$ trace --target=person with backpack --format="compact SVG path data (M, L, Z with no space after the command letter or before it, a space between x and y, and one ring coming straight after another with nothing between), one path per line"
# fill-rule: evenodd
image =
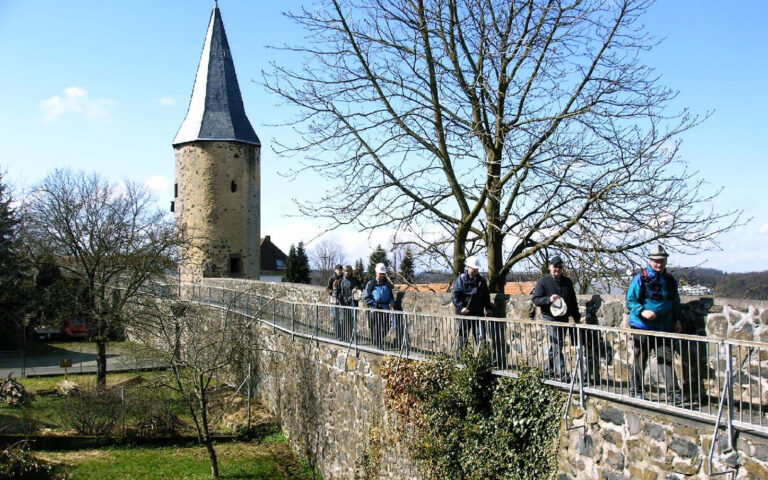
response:
M375 265L375 277L367 283L365 290L364 301L369 308L379 310L393 310L395 305L395 297L393 293L393 286L386 274L386 267L382 262ZM373 311L369 313L369 325L371 333L372 344L379 348L383 348L385 338L389 329L389 312Z
M564 268L564 263L560 255L554 255L548 259L548 266L550 274L539 279L532 293L532 302L541 309L541 318L546 321L566 323L571 316L575 322L579 324L581 317L572 280L563 274ZM571 381L562 351L567 333L571 339L572 345L575 340L575 328L566 326L546 326L549 343L549 347L547 355L547 365L545 369L548 376L566 383Z
M633 277L626 296L630 328L635 330L682 333L682 327L680 319L680 299L677 282L666 270L668 254L661 245L656 245L649 254L649 266ZM672 339L660 336L633 334L633 373L630 389L630 393L637 398L646 399L646 387L643 383L644 372L651 350L654 350L659 370L663 372L667 402L676 405L682 404L683 400L673 368L674 351Z
M490 292L486 281L483 276L479 274L479 259L475 256L466 257L465 265L466 271L460 274L453 285L452 302L458 315L481 317L487 312L491 312L493 306L490 299ZM485 342L485 322L475 319L456 319L456 325L458 332L458 357L467 342L468 335L472 334L476 343Z

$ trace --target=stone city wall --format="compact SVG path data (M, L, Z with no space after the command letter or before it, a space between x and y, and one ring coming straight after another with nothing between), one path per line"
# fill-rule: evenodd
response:
M357 357L347 348L295 338L263 326L259 328L258 394L282 420L286 434L305 456L313 460L325 479L357 478L367 471L370 478L420 478L417 466L410 459L406 448L393 433L392 422L383 405L383 381L379 373L381 356L362 352ZM645 479L708 478L708 456L713 425L588 396L585 410L573 406L567 427L563 426L559 457L559 479L628 479L634 477ZM684 298L684 307L688 332L713 338L765 341L768 330L768 303L726 299ZM733 467L737 472L736 479L768 478L768 440L762 436L739 432L736 452L729 452L722 433L715 454L714 471L720 472ZM323 287L291 284L273 284L232 279L207 279L200 288L221 287L299 302L325 302L326 296ZM582 315L591 323L607 326L626 326L627 319L622 296L580 296ZM765 411L768 400L761 397L768 393L766 359L751 353L749 358L740 358L746 377L740 381L752 387L746 397ZM399 301L404 311L450 315L452 311L449 294L407 293ZM528 296L498 297L496 301L497 313L505 312L507 318L529 319L536 314ZM509 341L515 338L515 328L507 328ZM736 387L735 398L745 398ZM627 345L616 345L618 351Z

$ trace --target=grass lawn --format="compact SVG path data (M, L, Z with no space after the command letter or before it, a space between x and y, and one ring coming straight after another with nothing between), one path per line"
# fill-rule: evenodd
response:
M35 452L34 456L69 466L74 474L74 480L106 479L121 480L135 479L150 480L180 479L191 480L211 478L210 464L206 450L201 446L184 447L142 448L114 448L69 452ZM277 434L259 442L234 442L215 445L221 478L231 479L290 480L307 480L312 478L311 471L296 458L282 434Z
M4 403L0 403L0 423L4 423L6 428L0 428L0 432L4 430L13 430L12 424L20 422L26 417L31 418L40 423L41 427L50 429L65 428L63 424L61 410L64 406L64 398L59 396L35 396L31 403L22 408L13 408ZM45 390L56 389L58 384L64 380L64 375L60 376L20 378L15 379L22 384L28 393L34 394L39 390ZM83 386L92 386L96 384L96 374L76 375L68 375L69 380ZM135 373L115 373L107 375L107 385L113 385L135 376Z
M26 426L31 420L42 428L49 430L66 430L70 428L64 414L67 404L65 397L59 396L48 396L34 395L33 399L25 406L21 408L13 408L4 403L0 403L0 433L29 433ZM107 383L108 387L138 376L147 379L148 383L126 388L125 397L129 406L126 415L126 422L129 426L139 419L132 412L130 405L135 404L135 399L150 392L157 394L160 390L149 386L151 381L159 377L164 372L144 372L140 373L111 373L107 375ZM58 384L64 380L64 376L53 376L51 377L33 377L16 379L24 386L28 393L35 394L36 391L56 389ZM165 398L170 402L168 408L192 429L193 423L186 406L179 395L172 391L164 389ZM82 387L93 387L96 383L96 374L76 375L68 375L68 379ZM215 426L218 433L233 433L220 424ZM229 394L224 393L224 398L229 399Z

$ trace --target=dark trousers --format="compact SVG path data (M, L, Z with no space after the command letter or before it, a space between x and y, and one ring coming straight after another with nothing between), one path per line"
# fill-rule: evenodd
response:
M380 348L384 347L384 340L389 330L389 324L390 316L389 312L370 311L368 320L371 333L371 341L374 346Z
M565 344L565 339L567 334L572 340L575 336L574 328L566 326L547 326L546 329L549 342L549 346L547 354L547 363L545 371L548 377L554 376L556 380L568 381L568 369L562 351Z
M461 357L461 352L466 344L467 344L469 335L471 334L475 340L475 342L479 344L485 341L485 322L480 320L468 319L456 319L456 325L458 333L458 345L457 356Z
M639 393L651 386L643 384L643 374L649 358L651 350L655 352L659 373L663 375L665 380L665 393L670 396L680 392L674 373L673 365L674 355L673 340L668 338L637 334L633 334L633 381L631 387L631 391ZM632 329L637 331L640 329Z
M337 338L347 342L352 341L354 329L356 311L351 308L339 308L339 321L338 319L339 328ZM351 307L355 305L350 305Z
M342 327L340 321L341 309L333 305L331 308L333 323L334 335L336 339L343 339L342 331Z

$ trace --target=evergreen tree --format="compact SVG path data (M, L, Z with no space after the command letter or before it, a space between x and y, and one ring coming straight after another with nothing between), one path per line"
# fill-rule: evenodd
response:
M383 263L388 271L391 264L387 256L385 251L380 244L379 244L375 250L371 254L369 258L368 272L369 278L375 278L375 266L379 263Z
M298 247L293 244L291 245L286 263L286 267L283 281L294 283L302 283L309 284L311 280L310 274L309 261L304 248L303 242L299 242Z
M295 282L296 276L296 266L297 262L296 253L296 248L294 244L291 244L289 252L285 264L285 272L282 280L285 282Z
M310 284L311 280L309 260L305 250L303 242L299 242L296 251L296 258L297 262L296 271L296 283Z
M406 248L405 253L401 261L400 266L400 274L404 281L408 283L414 283L413 257L412 252L410 248Z
M362 259L358 259L355 263L353 271L354 276L364 287L367 283L368 279L365 271L364 264Z
M20 219L15 209L11 207L12 199L3 181L2 172L0 172L0 330L3 334L0 338L0 345L4 348L18 348L21 344L23 330L22 326L25 312L31 299L31 290L33 286L24 257L21 252L21 243L19 235Z

